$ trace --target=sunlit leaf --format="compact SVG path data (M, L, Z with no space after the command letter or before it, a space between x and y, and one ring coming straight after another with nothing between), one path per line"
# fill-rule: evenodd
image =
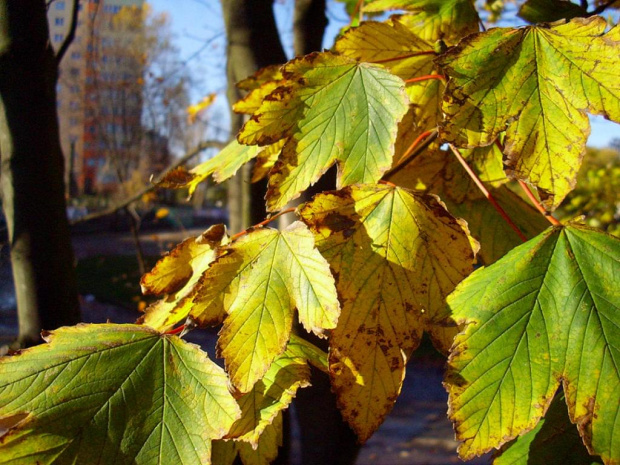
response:
M161 457L174 458L175 462L185 464L210 464L210 440L223 437L241 413L228 388L228 379L224 371L208 359L199 348L174 336L164 336L144 326L103 324L79 326L59 329L47 337L48 343L2 359L0 363L0 419L24 413L26 417L2 437L2 463L19 465L36 462L62 464L87 463L159 463Z
M262 378L253 386L252 390L238 398L238 402L242 411L242 417L233 424L226 437L249 443L254 447L258 446L259 438L267 426L273 422L277 415L289 406L296 394L297 390L310 385L310 369L304 358L294 355L288 348L283 354L276 358Z
M285 138L287 139L280 157L270 173L267 200L268 210L273 211L281 208L319 178L333 163L338 163L338 187L360 182L377 182L391 164L397 125L407 109L407 101L402 80L378 66L359 62L349 58L327 52L312 54L290 62L282 68L286 83L267 96L259 109L244 126L239 136L240 143L267 144Z
M224 322L218 343L218 350L225 360L233 383L240 392L247 392L262 377L276 357L283 352L290 335L294 312L297 308L300 321L307 330L319 335L326 329L334 328L339 314L339 305L334 282L328 264L315 247L313 236L302 223L296 222L281 232L266 228L254 230L223 249L200 281L201 290L195 298L191 316L199 322L214 312L226 311L228 315Z
M186 318L193 305L193 296L200 278L216 256L216 248L227 243L228 239L224 225L215 225L199 236L186 239L168 254L158 261L155 267L141 278L141 286L144 294L167 294L160 300L155 302L147 308L141 322L159 330L165 330ZM214 324L221 322L224 315L220 314L209 323Z
M337 287L343 309L339 323L330 338L329 365L333 386L344 417L356 431L361 441L365 441L376 430L392 407L401 389L407 357L419 343L423 329L429 331L443 351L452 343L444 330L452 322L443 311L445 296L472 270L473 252L464 226L449 214L435 196L416 194L403 189L377 185L356 185L337 191L321 194L300 209L300 215L315 234L318 248L328 260L337 279Z
M297 357L304 358L314 367L328 374L328 369L327 354L322 350L300 337L292 334L287 347L287 352L288 352Z
M251 182L257 182L266 177L271 169L275 164L280 154L285 140L281 140L265 148L257 155L252 174Z
M558 392L554 398L545 415L534 429L512 441L504 446L493 462L494 465L516 465L520 464L537 465L590 465L603 463L599 457L590 456L580 437L576 426L570 422L563 392Z
M620 390L620 347L618 328L620 324L620 293L618 283L620 272L620 240L584 226L554 227L515 249L493 265L478 270L460 284L447 301L455 319L467 327L457 338L450 356L446 382L450 397L450 416L455 423L457 437L463 441L459 449L460 456L467 459L496 447L535 427L562 381L571 420L576 423L587 447L608 463L617 462L620 457L619 411L618 394Z
M271 81L275 81L283 79L281 69L281 65L270 65L260 69L251 76L237 83L237 87L244 90L251 91L258 88L265 83Z
M441 39L450 44L458 42L463 36L478 31L479 18L472 0L371 0L365 2L364 12L376 12L396 9L411 12L411 14L403 16L399 19L405 24L419 37L432 42Z
M193 124L196 120L199 114L211 106L214 102L217 96L215 93L212 93L203 98L199 103L192 105L187 108L188 120L188 124Z
M282 419L282 414L278 414L272 424L268 425L263 432L260 437L256 448L249 444L244 442L237 442L237 448L243 465L269 465L278 456L278 448L281 447L283 442L282 433L283 424Z
M536 185L544 198L544 205L551 209L556 208L575 184L576 175L582 159L589 130L588 111L620 122L620 82L617 78L617 58L620 53L620 28L616 27L605 34L606 22L598 16L585 19L574 19L570 23L528 27L520 29L500 28L469 36L444 55L440 61L450 78L443 107L447 120L443 129L443 138L459 146L470 147L489 145L506 129L505 162L508 174Z

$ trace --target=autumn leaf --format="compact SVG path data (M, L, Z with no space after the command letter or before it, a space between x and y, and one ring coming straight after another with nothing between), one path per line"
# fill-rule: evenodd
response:
M286 142L280 157L270 172L267 205L269 211L277 211L319 178L333 163L338 163L338 187L360 182L377 182L391 164L397 125L407 109L407 101L402 80L378 66L357 61L325 51L294 59L283 67L285 82L265 98L261 106L244 126L239 135L239 142L249 144L270 144L285 138Z
M401 389L407 358L419 343L423 329L429 331L442 350L447 350L452 340L444 329L452 323L443 310L445 296L472 270L473 254L465 227L449 214L435 196L413 193L407 190L380 185L356 185L337 191L317 195L313 201L300 208L300 216L315 234L318 248L329 262L335 275L342 308L339 324L330 336L329 366L332 383L343 415L363 443L376 430L392 407Z
M599 457L590 456L580 437L576 426L570 422L563 393L559 391L554 398L545 415L534 429L512 441L504 446L493 462L494 465L513 465L523 463L530 465L593 465L602 463Z
M268 465L274 461L278 454L278 448L282 446L283 442L283 425L282 416L280 413L274 420L272 424L268 425L263 432L260 437L256 448L245 442L238 442L236 443L240 458L243 465Z
M211 106L214 102L217 96L215 93L212 93L203 98L198 104L191 105L187 108L188 120L188 124L194 124L199 114Z
M365 2L364 12L380 12L388 10L404 10L411 13L399 19L414 32L418 37L431 42L441 39L450 44L458 42L463 36L478 31L479 18L472 0L371 0Z
M281 232L267 228L257 229L221 249L218 257L200 281L201 291L197 293L191 315L199 323L211 314L225 311L227 315L218 342L219 353L224 357L233 384L240 392L248 392L265 373L275 358L283 352L289 339L295 308L302 326L320 336L324 331L335 327L339 313L339 305L334 282L328 264L315 247L313 236L302 223L296 222Z
M258 447L259 438L267 426L271 424L278 415L289 406L296 394L297 390L310 385L310 369L304 358L297 356L287 349L284 353L276 358L265 374L253 387L251 391L239 397L238 402L242 411L242 416L232 426L226 438L234 438L238 441L243 441L251 444L254 448Z
M606 22L598 16L585 19L575 19L567 23L527 27L519 29L499 28L467 37L442 57L439 62L450 77L443 106L447 118L442 131L443 139L463 147L485 146L494 142L500 132L506 131L505 149L507 173L512 177L526 181L537 186L547 208L555 209L575 185L576 175L581 163L590 126L586 112L602 115L620 123L620 80L616 79L617 59L620 49L620 28L616 27L605 34Z
M617 329L620 325L620 295L617 284L620 271L620 239L574 223L569 226L551 228L519 247L491 266L477 270L457 287L447 301L455 319L467 328L455 339L446 376L446 385L449 392L450 416L454 422L458 438L463 442L459 449L460 457L467 459L496 447L534 428L545 411L561 381L566 397L571 421L577 424L582 438L591 452L601 456L606 463L616 463L620 457L620 437L617 420L619 412L618 393L620 389L620 354Z
M158 462L161 457L173 457L182 464L210 464L210 441L224 436L242 413L227 388L228 378L225 372L211 361L197 346L189 344L174 336L166 336L144 326L103 324L87 325L59 329L46 337L47 343L4 358L0 362L0 420L21 415L25 417L2 437L2 462L7 464L42 463L129 463L144 464Z
M205 162L188 171L183 168L178 168L167 174L157 185L161 187L174 188L188 188L190 197L194 193L198 185L203 182L211 175L218 184L234 176L238 169L246 163L256 157L269 150L278 150L278 147L264 147L243 145L234 140L223 149L216 155Z
M587 10L580 5L575 4L570 1L560 0L528 0L519 8L518 16L531 23L537 23L552 22L564 19L571 19L577 17L584 17L588 16Z
M282 65L270 65L260 69L250 76L237 83L237 87L242 90L251 91L258 88L267 82L276 81L283 79L281 69Z
M141 286L144 294L166 294L163 298L152 304L145 310L145 315L138 321L159 330L166 330L187 317L193 305L193 297L197 289L197 285L202 275L216 257L216 249L228 242L225 225L214 225L200 236L188 238L157 262L154 268L141 278ZM209 323L214 324L221 322L224 315L220 314Z

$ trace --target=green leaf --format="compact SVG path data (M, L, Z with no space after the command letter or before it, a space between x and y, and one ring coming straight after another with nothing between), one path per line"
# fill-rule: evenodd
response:
M342 312L338 325L330 337L329 366L332 382L343 416L356 432L361 442L368 439L391 409L401 389L407 358L418 345L424 329L430 332L438 345L446 351L452 341L445 328L454 325L443 311L445 297L455 285L472 271L473 254L467 233L462 224L449 214L435 196L413 193L408 190L381 185L355 185L342 190L317 195L312 202L300 207L299 214L315 234L318 248L329 262L336 277Z
M535 23L552 22L564 19L571 19L577 17L584 17L588 15L587 10L576 4L566 0L527 0L521 7L519 11L518 16L531 23Z
M162 335L144 326L103 324L79 326L59 329L45 338L50 342L0 360L0 419L22 414L28 415L2 437L2 463L19 465L36 462L61 464L90 463L147 464L160 462L162 457L184 464L208 464L210 460L210 440L223 437L241 413L228 388L228 379L224 371L208 359L199 348L176 337Z
M494 465L513 465L517 464L540 465L591 465L603 463L599 457L590 456L581 439L575 425L571 423L568 415L564 396L562 392L558 392L554 398L545 415L534 429L512 441L504 446L493 462Z
M315 247L313 236L301 222L295 222L282 232L266 228L255 230L220 250L220 255L204 275L200 283L201 289L195 297L191 316L199 322L210 318L210 314L224 311L228 313L218 341L218 350L225 360L235 387L242 392L248 392L268 369L274 359L284 351L291 332L294 310L298 310L300 323L309 331L322 336L323 330L335 328L340 308L333 279L328 264Z
M304 339L292 333L287 348L287 352L297 357L306 359L311 365L327 374L329 373L327 358L327 354L322 350Z
M576 175L582 159L589 130L589 123L586 112L602 115L615 121L620 122L620 80L616 79L620 46L620 28L616 27L605 34L606 22L599 17L575 19L568 23L528 27L520 29L500 28L468 36L438 61L450 77L443 106L446 118L442 133L444 140L463 147L489 146L505 130L505 162L509 176L535 184L544 198L544 205L551 209L557 207L575 184Z
M277 415L289 406L295 396L298 388L310 386L310 369L303 358L296 356L288 348L284 353L275 359L266 373L253 387L251 391L239 397L238 402L242 411L242 417L232 425L227 437L246 442L254 447L258 447L259 438L267 426L272 424Z
M201 277L216 256L216 248L227 243L228 239L224 225L214 225L201 235L197 237L188 238L157 262L154 268L143 276L141 280L142 291L146 294L167 294L164 298L154 303L147 308L140 322L159 330L166 330L187 317L191 309L194 292ZM224 315L220 316L210 323L219 323Z
M450 416L456 424L457 437L463 441L458 452L465 459L490 450L535 427L551 401L561 380L567 400L571 421L575 422L587 447L609 464L620 461L620 435L618 393L620 389L620 294L618 284L620 273L620 240L584 226L573 225L551 229L515 249L493 265L478 270L460 284L447 301L457 322L468 325L455 341L449 361L446 383L450 396Z
M401 17L401 21L406 25L419 37L432 42L441 39L451 44L459 41L463 36L478 31L479 18L472 0L371 0L364 3L364 12L378 12L395 9L404 10L412 14Z
M283 67L285 83L267 96L260 108L244 126L239 135L239 142L250 144L270 144L286 137L282 154L270 172L267 205L270 212L279 210L317 180L334 163L338 163L338 187L361 182L376 182L391 165L397 125L407 109L407 101L402 80L378 66L360 62L325 51L294 59Z

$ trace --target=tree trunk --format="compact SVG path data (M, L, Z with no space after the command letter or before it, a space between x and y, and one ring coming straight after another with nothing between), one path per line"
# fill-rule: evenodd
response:
M65 325L72 325L81 321L74 267L74 258L72 249L64 195L64 163L60 145L56 107L57 62L50 41L44 0L0 0L0 141L2 202L7 221L19 320L19 343L22 347L40 342L39 332L43 329L50 330Z
M228 98L231 105L243 96L235 83L249 76L262 67L273 64L282 64L287 60L278 35L272 7L273 0L223 0L222 4L228 40L227 60ZM263 220L266 215L264 196L266 192L266 182L250 184L251 171L253 164L249 163L229 184L229 198L230 228L232 232L237 232ZM231 112L231 136L235 137L243 123L243 116Z

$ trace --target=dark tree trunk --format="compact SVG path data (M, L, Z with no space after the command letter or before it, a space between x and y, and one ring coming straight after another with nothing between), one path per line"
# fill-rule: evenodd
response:
M227 60L228 98L231 104L244 96L234 84L249 76L262 67L273 64L283 64L286 59L278 34L272 8L273 0L223 0L222 4L228 40ZM229 184L229 206L231 231L236 232L263 220L266 215L264 196L266 191L266 182L250 184L252 164L248 164ZM231 112L231 136L235 137L243 123L243 116Z
M60 145L56 107L57 60L50 45L45 0L0 0L0 142L2 202L7 221L19 319L19 345L26 346L40 342L39 331L79 323L80 313L72 252L64 195L64 163Z

